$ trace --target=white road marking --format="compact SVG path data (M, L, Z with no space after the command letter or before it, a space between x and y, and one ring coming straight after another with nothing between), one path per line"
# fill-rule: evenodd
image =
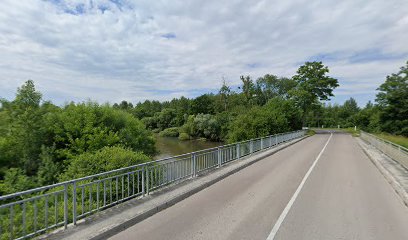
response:
M309 176L323 153L332 137L332 132L329 138L310 168L302 180L300 184L290 200L278 219L270 233L267 239L268 240L274 240L275 237L281 225L286 217L292 206L298 196L304 185Z

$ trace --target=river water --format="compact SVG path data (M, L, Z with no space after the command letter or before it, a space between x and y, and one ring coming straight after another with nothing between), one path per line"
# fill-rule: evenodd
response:
M219 146L224 144L221 142L216 142L196 140L181 141L174 137L161 137L157 134L155 135L156 141L156 147L159 152L153 159L160 159L168 157L182 154L196 151L204 149L211 148Z

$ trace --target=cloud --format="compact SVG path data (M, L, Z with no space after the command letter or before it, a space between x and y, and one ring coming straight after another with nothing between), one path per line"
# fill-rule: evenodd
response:
M169 39L176 38L176 34L172 33L168 33L160 35L164 38Z
M124 99L132 102L148 99L166 100L183 95L192 97L205 91L216 91L220 86L224 76L231 85L239 84L239 76L249 74L255 78L267 73L291 77L303 61L322 60L331 70L331 76L338 78L341 86L334 92L341 98L364 95L359 102L374 98L375 90L388 74L395 72L408 60L408 2L404 0L371 0L317 1L296 0L288 1L197 1L67 0L42 1L38 0L6 0L1 3L4 10L0 12L0 97L12 98L17 87L28 79L33 79L45 98L60 104L66 101L81 101L89 98L102 102L118 102Z

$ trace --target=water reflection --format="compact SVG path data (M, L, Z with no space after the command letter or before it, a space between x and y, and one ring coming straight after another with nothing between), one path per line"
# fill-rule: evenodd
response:
M216 147L224 144L221 142L202 141L198 140L181 141L177 138L169 137L161 137L155 134L156 140L156 147L159 152L153 159L159 159L163 158L182 154L196 151L208 148Z

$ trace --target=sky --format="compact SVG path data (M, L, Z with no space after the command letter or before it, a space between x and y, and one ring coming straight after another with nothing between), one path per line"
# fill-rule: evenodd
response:
M239 75L250 75L255 79L265 74L290 77L296 74L296 69L306 61L322 61L330 70L330 76L338 79L340 86L334 92L333 103L341 103L353 96L362 107L368 100L375 100L376 89L390 73L395 73L408 61L408 0L299 0L271 1L155 0L140 1L134 0L2 0L0 14L0 98L13 99L17 88L31 78L45 99L61 105L67 102L92 100L113 103L125 100L133 103L147 99L163 101L182 96L195 97L204 93L217 92L224 78L229 85L235 87L240 84Z

